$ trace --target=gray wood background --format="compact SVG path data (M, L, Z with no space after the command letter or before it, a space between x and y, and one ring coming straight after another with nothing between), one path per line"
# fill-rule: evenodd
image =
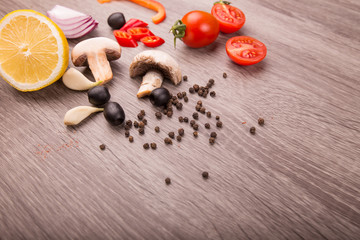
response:
M132 128L133 144L125 138L123 128L110 126L100 112L76 127L63 126L63 118L66 111L78 105L89 105L86 92L77 92L67 89L60 81L37 92L21 93L11 87L4 81L0 80L0 239L359 239L360 233L360 133L360 80L360 2L355 0L286 1L256 0L233 1L233 5L242 9L248 19L240 31L229 35L221 34L213 45L199 49L191 49L179 42L175 51L168 30L175 21L191 10L210 11L213 1L171 1L161 0L167 11L167 19L156 26L150 19L154 12L126 1L117 1L101 5L94 0L73 1L1 0L0 17L13 10L28 8L44 13L58 3L91 15L100 22L97 29L83 38L69 41L70 49L78 42L89 37L103 36L113 38L111 29L107 25L107 18L113 11L122 11L127 18L138 18L148 22L151 31L165 39L166 43L158 49L169 53L176 58L189 81L176 87L167 82L163 84L174 93L185 91L195 83L203 85L211 78L215 78L216 97L203 99L189 93L189 102L171 118L156 119L154 114L157 110L145 99L137 100L136 93L141 80L129 78L128 68L132 58L147 47L124 48L121 59L112 63L114 78L108 85L113 101L119 102L126 111L127 119L134 120L141 109L145 110L148 124L142 137ZM268 55L264 61L256 65L244 67L235 64L227 57L224 46L227 39L237 35L249 35L262 41L268 46ZM199 98L214 117L210 119L200 114L199 139L194 139L190 126L177 120L178 116L191 116ZM186 130L182 142L167 147L163 141L169 131L176 131L180 126ZM218 133L216 144L212 146L207 142L212 129ZM146 142L157 142L158 150L144 150L142 146ZM216 129L214 115L219 115L224 125L222 129ZM209 171L210 179L204 180L201 175L203 171ZM262 128L257 123L258 116L266 120ZM255 135L248 133L251 126L258 128ZM169 176L173 183L167 186L163 180ZM211 124L211 130L206 130L203 125L206 121ZM156 134L153 129L158 125L162 131ZM90 71L79 67L91 79ZM103 152L99 148L100 143L108 147ZM223 71L229 76L223 79Z

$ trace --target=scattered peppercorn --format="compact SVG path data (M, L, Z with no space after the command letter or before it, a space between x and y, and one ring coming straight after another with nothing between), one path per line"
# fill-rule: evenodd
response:
M145 125L147 125L147 119L144 118L142 121L144 124Z
M198 137L198 132L196 131L193 132L194 137Z
M176 108L179 110L181 110L183 106L184 105L180 102L176 104Z
M193 127L194 130L198 130L199 126L198 124L194 124Z
M165 138L164 140L165 144L170 145L172 144L172 140L169 138Z
M173 132L169 132L168 135L170 138L174 139L175 135L175 133Z
M142 120L144 118L144 114L143 116L140 112L137 116L139 120Z
M206 114L208 118L209 117L210 119L211 115L211 112L209 110Z
M144 149L149 149L149 144L147 143L146 142L143 146Z
M129 137L130 135L130 133L127 129L125 132L125 137Z
M214 85L208 82L206 85L206 87L210 88Z
M133 136L129 136L129 142L133 142L134 140Z
M200 89L199 91L198 89L198 95L201 96L202 96L203 92L204 91Z
M176 138L178 142L180 142L182 138L179 134Z
M194 84L193 87L196 93L197 92L198 92L200 87L199 86L198 84Z
M202 105L202 101L200 99L198 102L197 100L197 105L203 106Z
M184 120L185 119L181 116L180 115L178 119L180 120L178 121L182 123Z
M215 138L217 137L217 133L215 132L211 132L210 137Z
M202 95L205 99L206 98L209 92L206 90L205 90Z
M227 73L224 72L223 74L223 78L227 78Z
M168 117L172 117L173 113L172 111L168 111L167 114Z
M215 142L215 138L211 137L209 138L209 142L212 146Z
M144 128L139 128L138 130L139 134L143 135L145 132Z
M151 148L155 150L157 147L156 143L152 143L150 144Z
M130 126L125 124L124 128L125 130L129 130L130 128Z
M127 126L132 127L132 121L131 120L127 120L126 123Z
M206 171L205 170L202 174L202 176L205 180L206 179L209 177L209 173Z
M136 121L134 121L134 127L137 128L139 127L139 123Z
M189 120L188 117L184 117L183 120L185 123L188 123Z
M141 115L145 116L146 114L145 115L145 110L141 110L140 113Z
M178 99L182 99L183 97L182 93L181 92L177 93L177 95Z
M216 120L220 120L220 116L216 116Z
M156 133L160 132L160 129L157 125L155 128L155 132L158 132Z
M196 111L200 111L201 107L201 105L196 105L195 107Z
M182 128L178 129L178 132L180 136L183 136L184 134L184 130L185 129Z
M179 104L179 100L177 99L172 102L172 104L175 106L178 102Z
M264 125L264 119L263 118L259 118L258 121L259 126L260 125Z
M199 116L197 112L194 112L192 116L193 116L193 118L197 120Z
M209 79L208 83L212 84L212 86L215 82L215 80L213 79Z
M250 129L250 133L253 134L255 134L256 128L255 127L251 127Z
M210 129L210 124L209 123L205 123L205 127L206 129Z
M190 93L194 93L195 91L193 87L190 87L189 90Z
M195 120L191 120L190 123L190 125L192 128L195 123L196 123Z
M215 91L211 91L210 94L211 97L215 97L216 96L216 92Z
M182 94L183 99L186 95L186 92L184 90L182 93Z
M163 109L163 114L166 115L167 115L168 110L167 109Z
M189 100L187 96L184 96L184 102L188 102L188 100Z
M99 146L101 150L105 150L106 147L105 144L102 144Z
M219 120L216 124L216 125L218 128L222 128L222 122L220 121Z
M176 96L172 96L172 98L170 98L174 101L178 99L177 98Z
M184 82L185 81L189 80L188 79L188 78L185 74L183 77Z
M200 112L203 114L205 114L206 110L204 107L201 107Z
M156 112L155 115L157 119L161 119L162 117L162 116L161 112Z
M171 179L170 178L166 178L165 181L165 182L167 185L171 184Z
M140 121L139 124L139 128L144 128L145 127L145 123L142 121Z

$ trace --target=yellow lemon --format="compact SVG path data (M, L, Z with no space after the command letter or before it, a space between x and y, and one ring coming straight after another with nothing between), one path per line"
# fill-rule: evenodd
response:
M68 65L69 59L69 48L68 43L61 29L53 22L49 18L42 14L32 10L16 10L3 17L0 22L0 74L4 80L17 89L21 91L33 91L38 90L47 86L59 79L64 73Z

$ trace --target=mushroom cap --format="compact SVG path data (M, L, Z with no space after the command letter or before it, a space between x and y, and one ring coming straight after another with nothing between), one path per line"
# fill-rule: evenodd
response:
M171 80L177 86L182 80L182 76L180 68L178 64L175 59L168 54L162 51L156 50L148 50L141 52L135 56L129 68L130 77L144 76L149 70L156 70L161 72L164 78Z
M88 60L87 62L88 55L98 54L105 53L108 61L112 61L121 58L121 48L119 44L115 41L111 39L104 37L94 37L96 38L91 38L80 42L72 48L71 57L72 61L75 66L88 66Z

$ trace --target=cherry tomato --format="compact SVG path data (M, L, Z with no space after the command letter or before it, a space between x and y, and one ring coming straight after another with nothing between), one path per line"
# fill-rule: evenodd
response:
M231 38L227 41L226 46L226 51L231 60L240 65L250 65L255 64L259 62L265 58L267 51L266 46L261 42L254 38L246 36L238 36Z
M245 16L243 12L239 9L230 5L230 3L222 0L218 1L220 2L216 2L212 8L211 13L218 20L220 24L220 31L224 33L232 33L238 30L244 25L245 21Z
M218 36L219 32L219 23L215 17L209 13L202 11L192 11L183 16L182 21L178 20L172 28L171 30L175 37L175 42L177 38L181 38L184 43L188 46L194 48L198 48L206 46L210 44L215 41Z
M134 27L136 28L131 28L127 30L127 34L128 33L137 41L141 41L139 40L147 36L151 36L155 35L147 28L141 27Z
M137 47L138 45L136 41L137 40L134 40L132 36L126 32L118 30L114 30L113 33L116 39L120 46L125 47Z
M149 36L142 38L141 41L145 46L150 47L157 47L163 44L165 41L161 38L157 36Z

